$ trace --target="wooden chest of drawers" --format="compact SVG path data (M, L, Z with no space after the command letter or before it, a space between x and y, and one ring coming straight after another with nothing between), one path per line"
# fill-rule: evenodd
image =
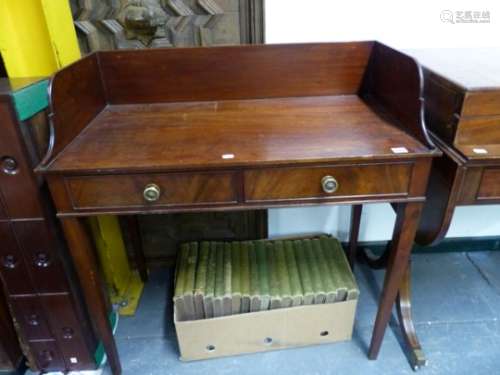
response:
M40 179L35 176L32 170L36 159L36 152L30 147L21 131L24 124L19 119L15 107L14 93L20 90L28 90L39 82L26 80L6 80L0 80L0 175L0 280L15 321L18 335L30 365L34 370L49 371L89 370L95 368L94 351L97 345L88 320L87 314L78 298L78 288L72 277L72 271L66 259L65 249L59 236L54 214L47 203L50 199Z

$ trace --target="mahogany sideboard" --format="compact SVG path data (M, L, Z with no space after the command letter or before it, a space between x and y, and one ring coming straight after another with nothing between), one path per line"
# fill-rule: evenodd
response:
M423 63L426 82L425 96L426 100L426 120L432 138L444 155L434 161L427 195L428 201L424 208L423 215L416 240L421 245L435 244L444 238L450 226L455 207L462 206L500 203L500 49L490 48L488 49L449 49L445 51L435 50L418 50L411 53Z
M32 121L41 125L45 120L46 94L47 81L28 79L0 79L0 279L22 348L31 369L42 371L62 371L95 369L94 353L97 343L78 291L78 287L67 253L50 200L50 196L40 177L33 173L34 166L39 160L33 143L29 142L29 128ZM30 97L32 90L40 91L45 104L40 105ZM13 340L19 339L14 335Z
M107 214L123 215L215 210L235 210L304 205L390 202L396 207L397 217L390 256L369 351L369 358L376 358L409 257L423 204L432 159L439 154L427 134L423 116L423 71L413 58L376 42L244 46L96 52L58 72L50 82L50 146L44 159L37 169L47 180L98 336L103 341L114 375L122 371L107 314L107 302L101 288L96 259L83 219L89 216Z

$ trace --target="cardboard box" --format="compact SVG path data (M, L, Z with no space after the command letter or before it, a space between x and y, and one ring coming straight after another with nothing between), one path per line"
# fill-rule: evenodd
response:
M357 300L350 301L294 307L242 314L200 320L178 321L174 311L174 320L181 355L180 359L185 361L205 359L234 355L321 344L350 340L352 335Z

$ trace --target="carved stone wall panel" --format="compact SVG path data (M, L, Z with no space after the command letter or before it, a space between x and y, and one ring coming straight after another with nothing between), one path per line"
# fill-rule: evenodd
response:
M263 0L103 0L70 0L76 29L81 49L85 52L107 49L138 48L150 48L180 46L206 46L263 42Z

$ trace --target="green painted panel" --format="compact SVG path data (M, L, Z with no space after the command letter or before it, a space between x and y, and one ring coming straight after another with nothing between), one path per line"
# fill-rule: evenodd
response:
M12 93L13 98L18 117L22 121L23 121L31 117L48 106L48 97L47 90L49 80L42 80Z

